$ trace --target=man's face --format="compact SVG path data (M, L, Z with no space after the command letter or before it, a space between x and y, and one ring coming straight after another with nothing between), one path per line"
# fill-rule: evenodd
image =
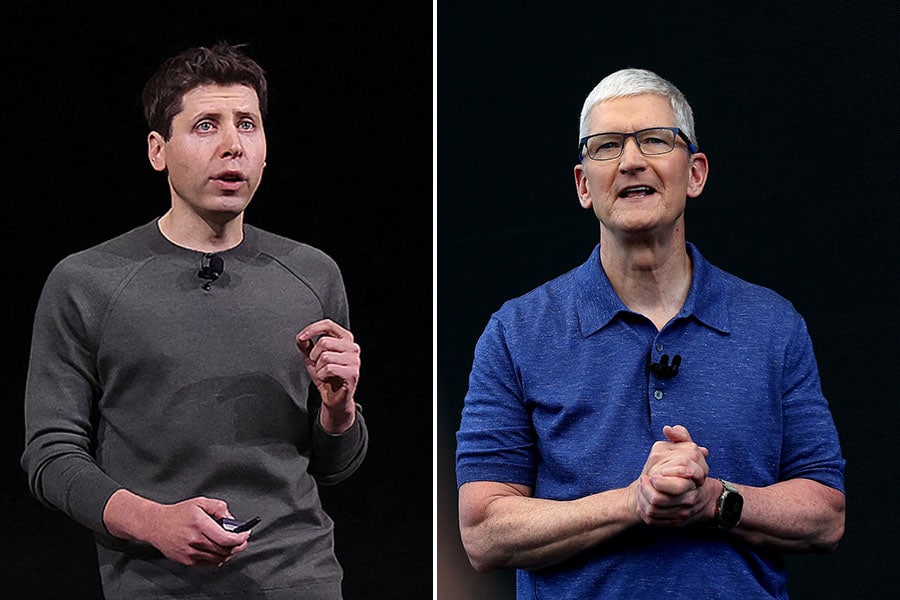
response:
M241 85L205 85L193 89L183 95L182 110L172 119L170 139L166 140L157 132L152 132L148 140L149 155L152 166L159 171L167 171L172 197L173 207L187 209L203 217L215 220L230 219L240 214L248 205L260 182L266 156L266 141L256 92L252 88Z
M677 227L683 227L682 221L687 197L696 197L702 192L708 169L706 156L701 153L689 154L683 140L678 137L674 151L662 155L646 156L641 153L634 139L630 137L626 139L622 156L617 159L598 161L585 157L582 164L575 166L576 185L582 207L592 209L601 223L601 233L639 235L670 232ZM608 100L594 106L589 116L589 133L612 132L628 133L651 127L675 127L674 113L666 97L656 94L643 94L636 96Z

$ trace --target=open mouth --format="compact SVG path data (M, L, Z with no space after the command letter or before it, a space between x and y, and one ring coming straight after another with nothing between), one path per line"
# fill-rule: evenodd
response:
M623 198L641 198L656 193L655 189L649 186L643 185L631 186L625 188L619 192L618 197Z
M234 183L235 182L241 182L245 179L240 172L235 172L229 171L216 174L212 179L219 181Z
M241 189L246 180L242 173L235 171L227 171L216 174L210 180L221 189L229 193L237 191Z

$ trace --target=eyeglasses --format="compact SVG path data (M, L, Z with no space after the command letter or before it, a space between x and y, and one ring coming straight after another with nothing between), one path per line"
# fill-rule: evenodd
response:
M585 156L598 161L617 159L623 154L625 143L628 137L634 138L641 153L647 156L653 156L669 153L674 149L676 138L681 137L687 145L688 152L695 153L697 148L679 127L655 127L643 129L632 133L604 132L582 137L579 143L579 161Z

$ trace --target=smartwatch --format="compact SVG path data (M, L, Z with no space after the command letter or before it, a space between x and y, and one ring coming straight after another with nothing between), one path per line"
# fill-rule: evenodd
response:
M723 490L717 501L715 513L716 522L719 527L730 530L740 524L743 504L743 497L732 483L719 479L723 486Z

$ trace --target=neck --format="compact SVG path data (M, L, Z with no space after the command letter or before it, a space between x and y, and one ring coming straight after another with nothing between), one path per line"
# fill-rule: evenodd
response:
M648 318L660 329L680 311L687 297L692 282L692 264L686 250L683 231L677 231L665 238L623 240L615 236L601 236L600 259L605 272L618 296L629 309Z
M163 236L176 245L193 250L206 253L220 252L234 247L240 244L243 239L243 213L221 219L205 218L193 212L187 211L179 211L174 207L159 219L158 225Z

